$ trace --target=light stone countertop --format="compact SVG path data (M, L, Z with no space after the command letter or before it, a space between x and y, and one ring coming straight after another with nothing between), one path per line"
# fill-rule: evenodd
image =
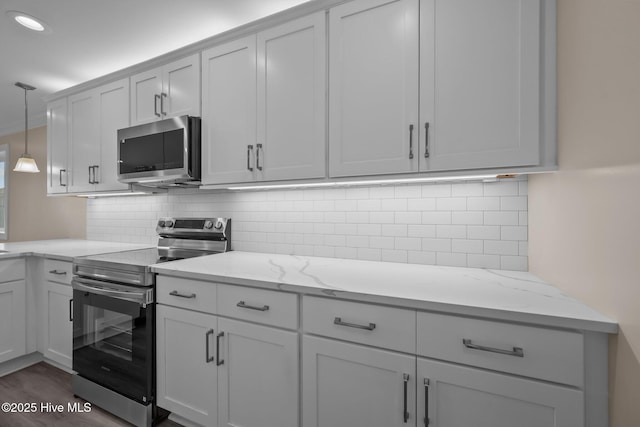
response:
M557 288L526 272L421 265L258 253L232 251L225 253L153 265L151 270L162 275L287 291L310 295L316 295L469 316L555 327L617 334L617 323L573 298L565 295Z
M52 240L31 241L7 243L0 243L0 260L32 255L39 256L66 261L71 261L75 257L139 249L153 247L153 245L95 241L76 239L54 239Z

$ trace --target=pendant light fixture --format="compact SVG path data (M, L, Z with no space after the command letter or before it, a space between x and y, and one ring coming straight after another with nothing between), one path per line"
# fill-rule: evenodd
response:
M25 103L25 149L24 153L19 158L14 169L13 170L17 172L22 172L35 173L40 172L35 161L28 153L28 116L27 95L27 91L37 89L34 87L20 82L16 82L15 85L23 89L24 89Z

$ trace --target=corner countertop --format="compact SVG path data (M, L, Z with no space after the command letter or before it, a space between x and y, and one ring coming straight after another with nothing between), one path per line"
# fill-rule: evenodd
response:
M152 272L169 276L281 290L305 294L339 298L468 316L473 316L553 327L608 333L618 333L617 323L575 299L564 294L557 288L526 272L421 265L243 252L232 251L225 253L153 265Z
M83 240L79 239L55 239L51 240L31 241L7 243L0 243L0 260L26 256L39 256L66 261L71 261L75 257L122 251L139 249L153 247L153 245Z

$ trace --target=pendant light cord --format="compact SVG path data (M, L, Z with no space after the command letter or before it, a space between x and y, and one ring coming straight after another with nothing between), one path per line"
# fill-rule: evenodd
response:
M24 88L25 109L25 153L28 153L28 138L27 134L28 130L28 116L27 95L27 90L28 89Z

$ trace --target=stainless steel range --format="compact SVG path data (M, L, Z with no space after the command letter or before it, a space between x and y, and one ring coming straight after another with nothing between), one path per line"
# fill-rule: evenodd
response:
M155 275L150 272L150 266L157 263L224 252L231 250L231 220L227 218L163 218L158 221L156 229L159 239L157 248L129 251L75 258L73 264L73 369L78 373L71 378L74 394L114 414L139 427L149 427L160 416L155 401Z

